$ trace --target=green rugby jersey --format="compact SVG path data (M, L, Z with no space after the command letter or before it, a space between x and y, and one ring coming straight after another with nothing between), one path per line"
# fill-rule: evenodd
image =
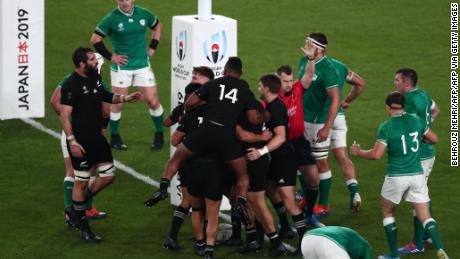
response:
M147 51L146 31L147 27L153 29L158 23L158 18L148 10L139 6L135 5L131 14L126 14L117 8L112 11L97 24L96 31L104 36L108 36L111 41L114 53L120 55L124 55L128 56L128 63L122 66L114 64L111 65L111 69L116 71L120 69L125 70L135 70L149 66L149 59Z
M62 88L62 87L67 79L72 75L70 74L67 75L58 83L57 88ZM102 81L102 87L106 90L110 92L110 90L107 85L105 81L103 79Z
M304 94L302 98L304 110L304 119L306 122L317 123L324 123L327 117L322 119L321 115L323 111L327 106L327 98L328 100L327 90L338 86L339 80L337 72L332 63L331 59L325 56L319 60L315 62L315 74L312 82L308 90ZM303 71L307 63L307 61L303 67Z
M417 87L412 90L406 93L405 94L405 102L404 109L407 113L411 114L415 114L419 117L423 119L428 127L431 128L432 126L431 118L432 120L431 113L432 107L434 104L432 100L428 94L420 88ZM430 144L422 143L420 150L420 158L423 160L431 158L435 156L436 152L434 145Z
M386 144L388 156L387 171L388 176L398 176L417 175L423 173L420 160L420 154L419 150L422 142L422 135L429 129L424 121L415 115L404 113L403 114L393 116L379 126L377 136L377 141Z
M372 248L370 245L367 240L366 240L355 231L349 228L344 227L332 226L328 226L324 227L318 228L308 231L305 235L314 235L326 237L341 247L347 252L351 259L373 259L373 253Z
M330 59L330 60L337 72L338 76L338 84L340 95L340 99L342 103L343 100L343 92L342 94L343 89L349 70L347 66L341 62L335 59L331 58ZM306 65L307 65L308 59L305 57L303 57L300 62L299 64L298 79L300 80L304 74ZM326 102L326 108L325 108L320 116L320 121L326 121L328 115L329 109L331 102L329 95ZM338 114L344 114L344 112L342 106L340 105L339 107Z

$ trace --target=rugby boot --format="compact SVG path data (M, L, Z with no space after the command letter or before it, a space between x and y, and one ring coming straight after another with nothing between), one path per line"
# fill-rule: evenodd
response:
M123 142L120 135L118 134L111 134L111 145L113 149L120 150L125 150L125 152L128 148L129 147L125 144Z
M164 143L164 137L163 132L156 132L154 136L154 138L152 143L150 147L153 151L155 149L157 150L162 148Z
M86 210L85 213L87 219L103 219L107 217L107 213L102 211L100 211L95 207L97 206L93 206L90 210Z

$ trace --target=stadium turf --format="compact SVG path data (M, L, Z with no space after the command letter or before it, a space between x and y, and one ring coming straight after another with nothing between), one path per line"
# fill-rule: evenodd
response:
M449 167L450 51L450 1L403 1L399 0L377 1L233 0L214 0L213 6L214 13L238 19L238 53L244 63L244 77L255 91L258 78L264 73L271 72L281 64L287 63L297 67L306 33L313 31L321 31L327 34L329 40L328 55L342 61L364 78L367 86L363 94L347 111L349 131L348 143L355 140L365 147L373 146L377 125L385 119L384 98L393 88L393 74L399 67L412 67L418 71L420 87L426 90L441 108L441 114L433 125L440 138L435 166L430 178L430 193L433 203L433 215L439 224L442 239L451 258L460 257L460 250L458 246L459 218L459 170ZM93 230L105 240L100 244L88 244L78 240L78 234L64 225L62 183L64 176L64 166L58 140L17 120L0 121L0 249L2 258L177 258L194 257L192 243L188 238L192 233L189 217L185 222L178 238L184 250L176 254L162 248L162 244L169 230L173 208L166 202L152 209L143 207L143 200L153 191L152 187L119 171L116 183L96 197L95 202L99 208L109 213L108 219L92 222ZM89 39L96 23L115 5L116 1L88 0L72 1L68 0L50 1L46 2L46 79L46 99L50 97L57 83L72 70L71 53L77 46L89 46ZM385 161L369 161L353 159L356 165L363 201L362 211L356 214L348 212L348 192L336 163L332 161L333 185L331 199L332 215L321 220L328 225L341 225L353 228L367 238L373 247L376 256L388 251L380 216L379 195L385 172ZM138 171L158 180L169 153L167 148L153 152L148 149L152 138L152 126L146 105L140 103L124 107L121 128L121 133L129 148L128 152L114 151L114 157ZM160 98L166 110L170 111L171 16L197 13L196 1L188 0L149 1L137 0L137 4L151 9L163 22L164 30L160 44L152 63L158 81ZM412 215L408 205L404 204L397 209L398 245L403 246L412 237ZM59 120L48 104L45 118L37 120L59 132ZM219 258L241 258L231 249L218 247L214 255ZM425 252L416 258L432 258L436 255L433 246L428 244ZM266 254L271 244L266 243L262 251L244 257L259 258ZM108 64L105 64L105 78L108 79Z

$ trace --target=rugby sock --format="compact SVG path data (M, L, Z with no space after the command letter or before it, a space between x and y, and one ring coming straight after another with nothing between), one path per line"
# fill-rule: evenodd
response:
M387 239L390 249L391 256L394 258L398 258L399 256L397 244L397 229L394 217L388 217L383 219L383 223L385 232L387 237Z
M253 227L249 227L245 228L246 238L246 242L248 243L253 241L257 239L257 231L255 226L251 226Z
M177 237L179 230L187 215L189 210L180 206L178 206L174 212L173 220L172 223L171 228L169 233L169 237L175 240L177 240Z
M152 120L155 127L155 131L158 132L163 132L163 112L164 112L163 108L160 103L160 106L155 110L149 109L149 112Z
M330 170L329 171L322 173L319 174L320 179L319 194L319 200L318 204L324 206L328 206L329 204L329 197L332 181L332 174Z
M73 200L72 220L76 225L76 226L82 230L86 230L88 227L88 225L86 221L85 210L85 201L77 201Z
M241 220L236 210L232 209L231 214L232 233L232 239L241 239Z
M444 249L444 247L441 240L438 226L436 222L433 218L428 218L423 224L423 226L426 232L428 232L431 238L436 249L436 250L443 249Z
M267 235L273 247L276 248L280 246L281 245L281 241L277 233L278 232L275 232L271 233L267 233Z
M413 219L414 231L414 235L413 239L415 244L418 249L422 249L423 247L423 236L425 231L424 230L423 224L420 222L416 216L414 209L413 211Z
M318 196L319 188L317 187L309 187L307 190L306 197L307 201L306 208L306 218L310 218L312 216L315 204Z
M297 215L292 215L293 220L295 229L296 229L299 236L300 241L301 240L303 236L306 231L306 227L304 215L301 213Z
M72 193L74 182L74 178L72 177L66 176L64 179L64 201L65 207L69 207L72 206Z
M91 197L87 199L86 204L86 210L90 210L93 206L93 197L95 194L89 190L89 186L93 184L96 179L96 177L94 176L90 176L90 178L87 189L88 189L88 195Z
M86 201L86 205L85 209L88 210L90 210L93 206L93 198L91 198Z
M259 222L256 217L255 220L256 230L257 234L256 232L257 239L260 245L261 244L265 241L264 240L265 230L264 229L260 222Z
M299 174L298 177L298 179L301 185L302 196L305 197L307 196L308 188L308 186L305 180L305 177L301 174Z
M88 201L93 199L92 198L97 194L93 192L92 192L89 187L90 186L87 186L84 191L85 202L90 202ZM92 204L92 201L91 202Z
M279 223L281 227L281 229L288 229L290 228L287 216L287 210L284 206L283 202L278 202L280 203L272 203L275 210L278 215L279 221Z
M354 207L353 206L353 199L355 195L355 194L359 192L359 185L357 180L355 179L350 179L346 181L347 186L350 194L350 208Z
M121 112L115 113L116 112L111 112L110 115L110 119L109 123L110 129L112 135L119 134L119 126L121 118Z

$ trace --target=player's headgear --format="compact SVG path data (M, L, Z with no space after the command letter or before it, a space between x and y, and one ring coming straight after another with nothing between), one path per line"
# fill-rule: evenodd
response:
M324 50L326 47L328 43L327 38L325 34L320 32L313 32L308 35L307 39L311 40L313 44L314 45L318 48Z
M389 94L388 95L386 99L386 105L394 109L400 109L404 108L404 96L400 93L395 91Z
M101 75L102 68L104 61L104 57L100 54L96 52L95 51L96 59L98 62L97 68L99 76L100 75Z
M224 68L225 70L229 70L242 74L242 62L240 58L235 56L234 57L230 57L228 61L226 63Z

